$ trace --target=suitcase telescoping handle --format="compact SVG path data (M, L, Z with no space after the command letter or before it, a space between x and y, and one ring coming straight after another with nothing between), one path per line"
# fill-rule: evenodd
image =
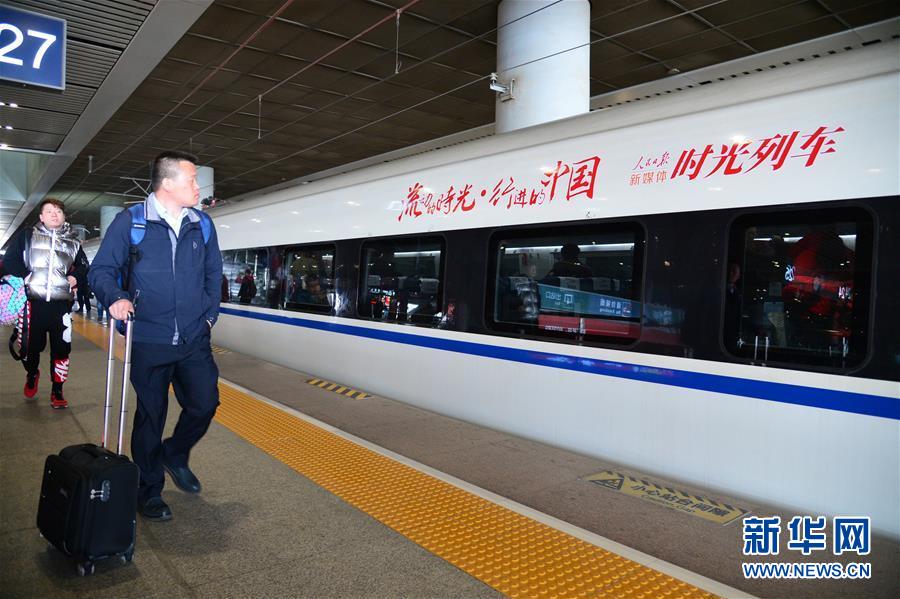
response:
M126 321L126 341L124 365L121 392L120 411L117 441L117 454L123 454L124 431L127 411L127 397L129 385L129 378L131 363L131 356L133 333L133 314L129 314ZM106 391L101 442L101 447L108 448L108 430L115 363L115 320L110 317Z

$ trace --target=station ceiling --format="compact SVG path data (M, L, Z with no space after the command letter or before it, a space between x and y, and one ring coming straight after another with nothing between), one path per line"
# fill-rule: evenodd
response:
M68 19L66 91L55 92L0 82L0 101L18 103L16 110L0 105L0 126L9 121L14 130L0 129L0 144L46 152L47 173L29 201L19 202L0 195L0 245L19 227L34 222L38 194L64 199L71 222L97 228L100 207L138 200L143 193L153 156L166 149L189 150L215 170L216 197L224 199L493 122L495 94L488 89L487 77L496 67L497 0L147 0L4 0L7 4ZM893 0L595 0L591 3L591 96L595 96L896 17L900 6ZM155 61L151 52L125 52L129 45L152 43L180 27L187 30ZM147 73L132 85L104 85L114 74ZM79 129L79 120L100 115L103 122ZM540 2L528 18L540 27Z

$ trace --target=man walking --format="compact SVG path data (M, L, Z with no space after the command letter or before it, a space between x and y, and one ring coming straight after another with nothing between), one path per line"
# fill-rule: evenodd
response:
M197 494L202 486L188 465L191 448L204 436L218 406L218 370L211 353L210 332L218 317L222 264L216 233L208 216L192 207L198 204L199 193L194 155L180 152L165 152L155 159L151 180L152 192L141 206L121 212L110 226L90 269L89 282L99 302L106 306L113 319L122 320L134 313L131 382L138 397L131 442L132 458L141 470L138 511L147 519L158 521L171 520L172 512L161 496L166 470L179 490ZM182 410L172 437L161 440L166 420L170 383ZM125 289L119 281L128 281Z
M87 317L89 317L91 312L91 304L90 300L91 296L91 291L87 283L77 286L77 299L79 306L78 312L84 312Z

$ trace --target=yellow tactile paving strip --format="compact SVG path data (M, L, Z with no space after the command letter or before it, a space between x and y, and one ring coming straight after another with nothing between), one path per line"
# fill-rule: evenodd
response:
M504 594L513 597L708 597L713 595L684 582L586 542L384 456L254 398L226 384L219 383L221 404L215 420L309 479L418 544ZM106 331L97 325L76 321L75 330L105 348Z

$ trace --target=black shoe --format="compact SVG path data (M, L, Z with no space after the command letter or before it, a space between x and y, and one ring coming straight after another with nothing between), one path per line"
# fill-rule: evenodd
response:
M168 472L176 486L181 490L188 493L198 493L202 490L200 482L190 469L186 466L173 466L168 464L164 464L165 470Z
M172 512L168 505L163 501L161 497L153 497L138 505L138 512L145 518L151 521L167 521L172 519Z

